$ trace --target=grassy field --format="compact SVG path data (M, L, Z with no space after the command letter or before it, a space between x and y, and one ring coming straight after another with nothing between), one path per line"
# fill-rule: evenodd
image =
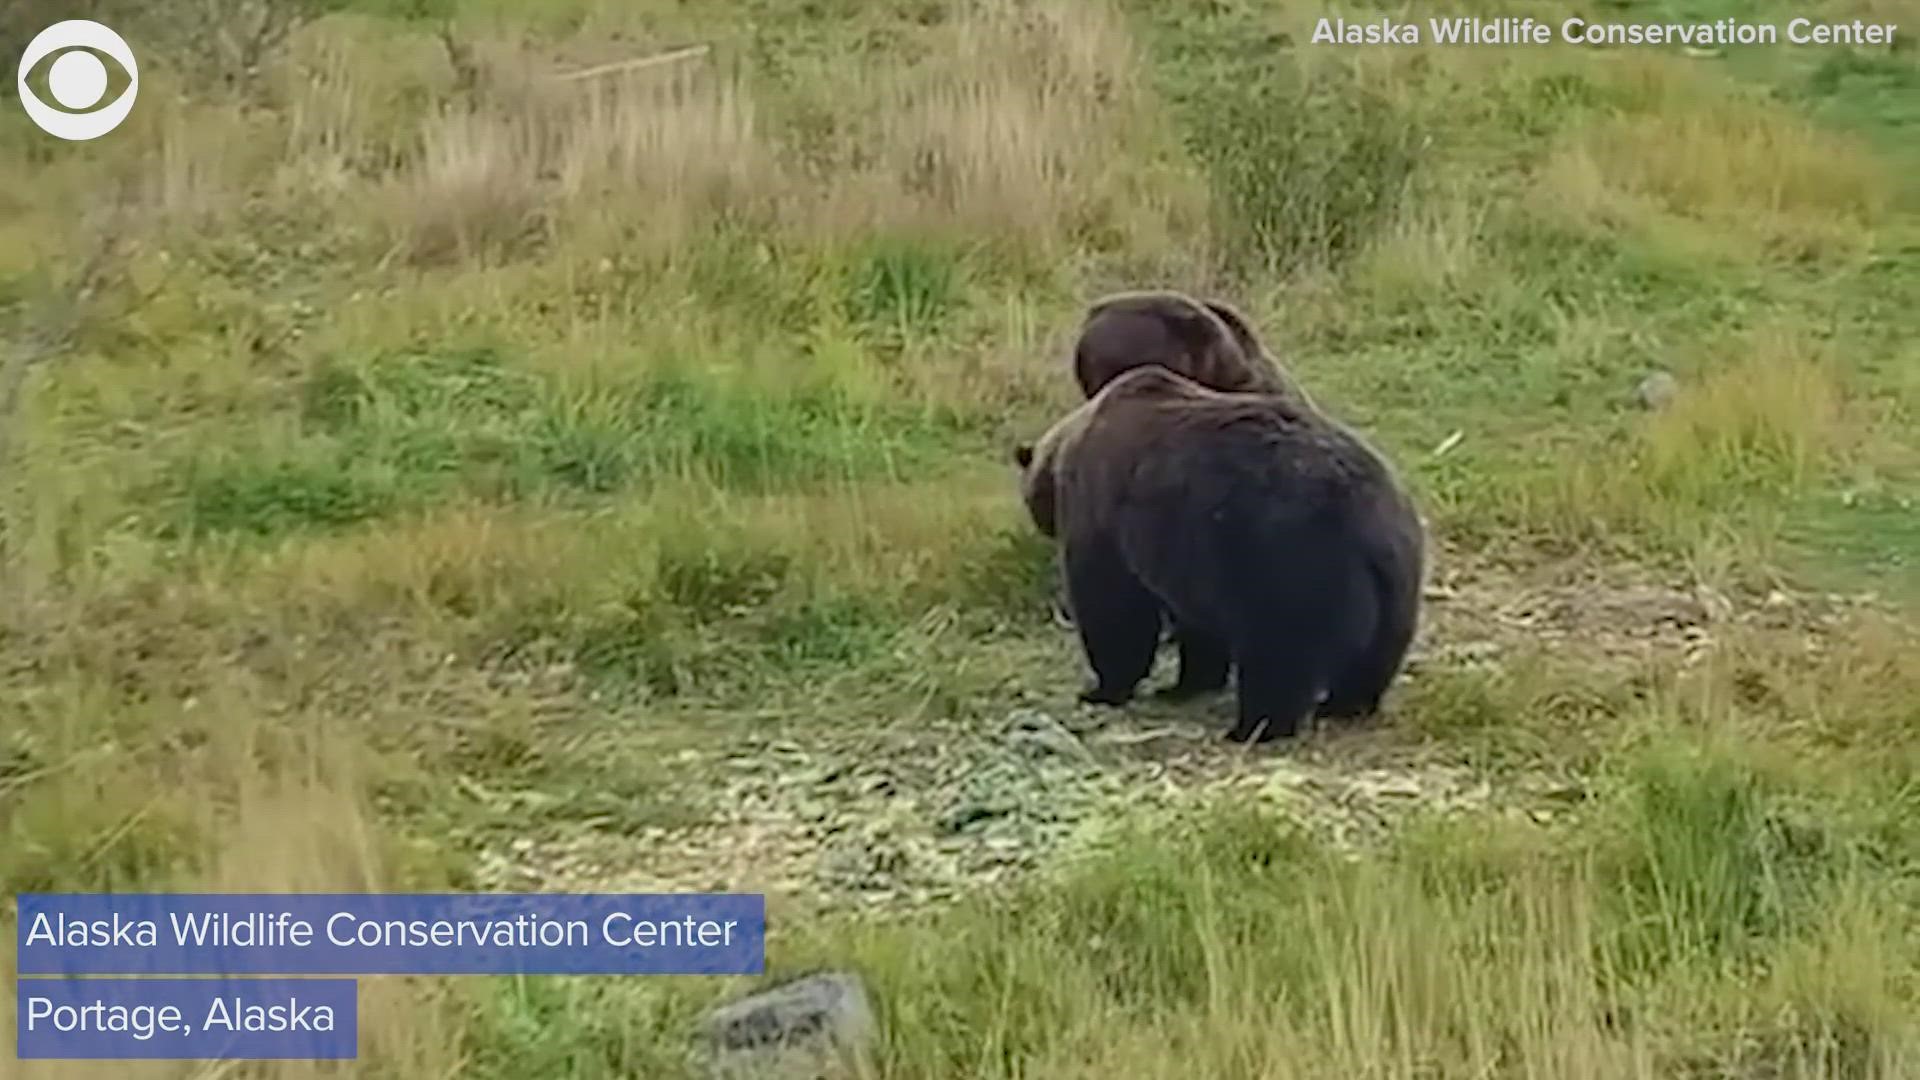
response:
M125 127L91 144L59 143L0 108L0 890L730 889L769 893L772 972L851 966L871 982L885 1025L880 1077L1891 1079L1920 1075L1920 154L1920 5L1908 0L1615 0L1590 19L1866 17L1902 25L1895 49L1314 48L1312 4L1119 0L360 0L276 32L294 0L94 5L141 57L141 99ZM1049 621L1050 555L1017 506L1007 452L1075 399L1064 355L1082 304L1103 291L1157 284L1225 298L1244 308L1316 399L1391 454L1432 521L1435 555L1417 654L1378 723L1248 752L1221 744L1232 702L1083 711L1077 644ZM10 1065L8 1076L677 1077L691 1020L738 979L380 979L362 984L361 1060L349 1066ZM77 7L35 0L0 12L0 53ZM708 53L620 75L553 76L692 44ZM1565 18L1567 4L1473 2L1446 11ZM1639 409L1633 388L1655 369L1679 381L1670 407Z

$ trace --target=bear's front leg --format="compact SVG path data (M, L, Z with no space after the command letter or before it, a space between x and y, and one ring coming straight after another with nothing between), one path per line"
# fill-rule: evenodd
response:
M1138 684L1147 676L1155 658L1162 628L1160 607L1156 599L1132 573L1109 544L1068 544L1063 559L1070 604L1084 651L1096 683L1080 694L1081 702L1120 706L1132 700Z

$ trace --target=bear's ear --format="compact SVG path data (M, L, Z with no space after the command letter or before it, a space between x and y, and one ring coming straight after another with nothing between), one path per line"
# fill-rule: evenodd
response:
M1020 443L1015 446L1013 452L1013 459L1017 466L1023 469L1029 468L1033 460L1034 450L1033 444L1028 443Z
M1205 300L1204 304L1227 328L1250 360L1266 355L1266 348L1252 324L1242 312L1228 303L1218 300Z
M1232 326L1205 304L1194 303L1167 315L1170 327L1178 338L1195 353L1202 353L1219 344L1225 329L1227 336L1232 337Z
M1229 303L1218 299L1207 299L1202 301L1203 306L1229 328L1236 336L1246 340L1257 340L1257 335L1245 315Z

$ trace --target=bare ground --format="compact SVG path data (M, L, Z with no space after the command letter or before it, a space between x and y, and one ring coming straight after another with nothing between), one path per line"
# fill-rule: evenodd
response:
M677 807L676 824L641 826L585 817L559 819L486 845L480 887L619 891L753 891L805 909L909 908L1010 878L1093 842L1121 811L1135 812L1224 796L1269 800L1311 830L1343 845L1365 845L1411 815L1490 807L1549 827L1587 795L1578 767L1547 752L1496 763L1476 760L1455 741L1427 737L1406 721L1423 681L1476 668L1497 670L1516 657L1550 655L1560 672L1584 670L1626 678L1667 665L1699 663L1733 630L1757 628L1800 635L1814 649L1828 628L1874 598L1784 591L1731 595L1639 567L1564 560L1511 565L1458 550L1437 551L1422 630L1401 689L1385 715L1362 727L1325 728L1293 743L1250 750L1224 742L1231 696L1185 707L1143 701L1122 711L1097 710L1072 703L1078 660L1070 633L1062 632L1014 678L1011 707L971 718L885 722L857 732L809 716L757 726L748 737L692 742L668 753L657 801ZM538 803L548 795L488 792L480 797ZM617 724L588 740L625 738Z

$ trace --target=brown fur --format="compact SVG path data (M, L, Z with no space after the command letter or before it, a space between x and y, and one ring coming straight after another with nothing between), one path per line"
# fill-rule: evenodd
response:
M1237 668L1241 717L1233 736L1242 739L1291 734L1307 715L1370 715L1399 669L1418 621L1425 531L1387 462L1353 432L1284 395L1221 393L1165 368L1149 365L1124 372L1051 428L1034 446L1016 449L1024 500L1037 527L1058 542L1071 610L1098 682L1082 698L1115 705L1128 701L1150 668L1164 613L1171 614L1182 657L1177 692L1196 693L1224 686L1229 667Z
M1307 402L1303 392L1261 342L1248 321L1235 309L1219 300L1200 300L1169 289L1116 293L1095 301L1088 307L1073 354L1074 376L1088 399L1122 373L1140 366L1159 365L1214 390L1279 393Z

